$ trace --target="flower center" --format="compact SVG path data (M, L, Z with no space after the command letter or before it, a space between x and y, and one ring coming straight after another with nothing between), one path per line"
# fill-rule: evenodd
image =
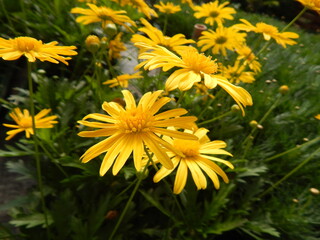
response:
M220 36L215 39L216 44L225 44L223 43L227 42L227 38L223 36Z
M97 16L101 19L105 21L108 20L110 20L110 10L106 8L99 8L96 14L97 14Z
M187 158L191 158L194 157L199 156L200 152L199 154L200 145L199 141L190 140L186 140L176 139L173 142L173 146L177 149L181 151Z
M201 73L212 74L216 73L218 68L217 64L215 60L211 60L211 56L207 57L203 54L200 54L196 51L191 49L181 54L182 59L191 71L192 70L197 73Z
M278 29L276 27L263 23L257 23L257 25L256 25L258 29L259 32L269 34L269 35L276 34L278 33Z
M152 119L152 115L146 113L139 109L131 109L124 112L121 114L119 119L120 121L118 124L121 129L126 133L137 133L149 131L149 127L151 126Z
M14 47L17 50L23 52L29 52L33 50L37 50L37 47L38 49L40 45L41 47L42 42L30 37L17 37L17 38L13 40L15 40Z
M219 12L215 11L211 11L210 13L210 17L215 18L219 16Z
M20 119L19 123L19 127L20 126L23 128L28 129L26 128L31 128L32 126L32 120L31 116L29 117L25 117Z

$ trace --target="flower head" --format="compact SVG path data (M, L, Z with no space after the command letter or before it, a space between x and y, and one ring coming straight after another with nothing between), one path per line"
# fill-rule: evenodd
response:
M241 33L236 29L232 27L226 28L228 27L219 26L215 31L211 30L211 29L207 31L203 31L201 36L197 44L200 48L202 45L201 51L203 52L211 48L211 50L213 54L217 54L221 53L224 56L228 55L226 51L227 49L232 51L236 48L243 44L245 41L246 34L242 33Z
M300 36L299 35L293 32L279 32L277 28L277 27L261 22L256 24L255 26L253 25L248 21L244 19L240 19L240 21L244 24L238 24L234 25L235 28L239 30L243 30L249 32L253 32L263 34L264 39L268 41L272 38L279 44L283 46L284 47L286 47L286 44L291 45L297 44L296 43L293 39L297 38Z
M222 154L231 156L233 155L221 148L226 148L226 143L218 140L211 142L207 135L208 129L201 128L195 131L194 135L198 137L198 140L187 140L168 138L164 138L169 142L173 144L173 146L182 152L184 156L177 155L174 153L168 153L172 160L174 165L173 169L168 169L162 165L161 169L154 175L154 182L158 182L176 169L177 171L175 179L173 192L177 194L181 193L186 184L188 174L188 170L190 171L195 184L198 190L207 188L207 181L203 172L205 172L213 182L215 188L219 190L220 183L217 175L221 176L224 182L228 183L229 179L225 173L214 161L222 163L233 169L233 165L228 161L212 156L210 155Z
M11 130L7 132L7 136L5 140L9 140L19 133L25 131L26 137L26 138L30 138L30 135L34 134L32 124L32 118L27 109L23 109L23 113L20 108L16 108L12 110L14 111L10 113L9 112L10 117L15 121L17 125L9 124L4 123L3 125L10 128L14 128L14 130ZM53 115L54 116L44 117L52 110L50 109L44 109L39 112L39 113L35 115L34 120L35 118L35 128L52 128L54 123L55 124L59 122L54 120L58 117Z
M117 34L115 38L109 42L109 47L108 45L109 50L108 53L109 59L117 59L121 57L120 52L127 50L124 44L121 40L121 38L123 34L121 31L119 34Z
M111 0L115 2L116 2L122 6L128 5L133 7L137 9L138 11L142 13L149 19L150 19L153 17L151 16L158 17L158 14L151 8L149 6L146 2L145 0Z
M154 8L155 7L161 12L167 14L173 14L177 12L181 11L181 7L179 5L175 5L171 2L164 3L161 1L160 0L160 5L158 4L154 4Z
M205 23L210 25L213 26L215 22L219 25L223 25L224 19L232 20L233 18L234 17L230 14L235 14L236 12L233 8L229 7L224 7L229 4L229 2L225 2L219 5L219 1L215 1L213 2L205 3L200 6L196 6L193 8L195 12L194 15L197 19L205 17Z
M245 71L245 65L242 64L241 65L239 60L237 60L232 67L230 65L226 67L221 65L221 75L228 79L231 83L235 83L237 84L241 82L246 83L251 83L255 81L254 74L254 73L249 71Z
M88 127L99 128L98 130L80 132L78 136L85 137L105 137L107 138L88 149L81 157L83 163L85 163L103 153L106 153L103 159L100 170L100 175L104 175L110 168L113 165L112 171L115 176L126 162L132 152L135 166L138 172L141 170L143 153L146 146L157 158L161 163L169 169L173 168L173 164L166 152L168 149L178 154L182 154L171 145L158 136L169 136L181 139L194 140L198 138L190 134L168 129L166 128L172 126L178 128L192 128L197 117L186 116L180 117L188 112L184 109L180 108L170 110L157 114L160 108L171 100L167 97L158 98L163 91L149 92L144 94L137 105L132 94L127 90L122 90L126 104L124 109L120 104L113 102L103 102L102 109L108 113L108 115L96 113L87 115L79 123ZM88 121L86 119L92 119L100 122Z
M244 114L243 106L252 105L252 99L250 94L246 90L231 83L224 77L217 75L215 75L218 69L216 61L198 52L195 48L191 47L184 51L179 52L180 57L160 46L157 46L149 49L152 51L142 53L139 55L138 59L145 59L145 61L138 64L136 68L144 67L146 69L151 70L162 67L163 71L167 71L177 66L179 69L174 71L169 77L165 84L166 91L171 91L178 88L182 91L187 91L196 83L201 82L202 78L204 80L204 84L207 88L212 89L219 85L232 96L242 110L243 114Z
M108 85L112 88L120 85L122 87L127 88L128 86L128 80L134 79L143 78L141 75L142 72L137 72L133 74L125 74L118 76L117 77L106 81L102 83Z
M247 66L247 64L249 68L256 73L262 72L261 71L261 64L256 60L258 59L253 52L249 47L245 45L238 46L235 50L238 55L237 60L243 60L243 65Z
M99 7L94 4L87 3L89 4L86 5L88 5L90 9L86 9L78 7L71 9L71 13L79 14L83 14L85 16L80 16L76 18L77 22L85 24L85 25L97 22L101 22L102 23L102 27L105 28L107 24L112 23L120 25L133 32L132 29L126 24L131 24L132 26L136 26L135 22L130 19L126 14L126 11L122 10L118 11L116 11L110 8L102 6L103 7Z
M67 65L69 64L65 61L72 59L69 57L65 57L61 55L69 56L73 55L77 55L76 51L73 50L77 48L74 46L57 46L58 42L54 41L49 43L44 44L41 40L38 40L34 38L28 37L17 37L13 39L8 39L0 38L0 56L5 60L15 60L19 58L23 55L27 58L29 62L35 62L37 58L41 61L48 61L53 63L57 63L62 62Z
M148 21L144 19L139 20L143 23L144 27L137 29L140 31L146 34L148 37L138 34L134 34L131 40L134 43L142 42L152 47L158 45L165 47L170 50L175 51L180 51L188 47L184 45L187 44L194 43L194 41L190 39L186 39L184 35L182 34L177 34L172 37L165 36L162 32L162 31L152 26ZM142 52L149 49L142 46L141 48L140 46L140 51ZM141 45L137 45L138 47Z
M296 0L302 4L307 8L311 10L317 11L319 15L320 13L320 0Z

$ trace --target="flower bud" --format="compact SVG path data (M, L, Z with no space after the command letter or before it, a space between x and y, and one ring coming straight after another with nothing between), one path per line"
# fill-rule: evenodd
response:
M231 110L233 112L237 112L241 109L240 108L237 104L233 104L235 105L232 105Z
M252 120L251 122L250 120L250 124L249 122L250 127L255 128L258 126L258 122L254 120Z
M319 195L320 193L320 191L318 189L314 188L310 188L309 191L314 195Z
M279 91L282 95L286 94L289 90L289 87L286 85L282 85L281 87L280 85Z
M93 35L90 35L86 38L85 43L87 48L91 53L95 53L100 47L100 40L97 36Z
M111 38L116 35L118 31L116 25L112 23L107 24L104 28L104 31L109 38Z

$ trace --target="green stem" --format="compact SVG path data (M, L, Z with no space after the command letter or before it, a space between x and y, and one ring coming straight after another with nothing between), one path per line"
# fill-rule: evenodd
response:
M168 14L165 14L165 20L163 30L163 35L167 34L166 33L168 21Z
M8 24L14 34L14 35L18 36L19 34L16 32L10 17L6 9L4 2L4 0L0 0L2 10L8 22Z
M33 136L35 151L36 166L37 174L37 180L40 193L41 203L43 214L44 212L46 230L47 234L47 239L50 239L50 236L48 218L47 211L45 203L42 179L41 166L39 155L39 151L36 136L35 114L34 99L33 88L33 84L31 74L31 64L32 63L28 62L28 80L30 99L30 110L32 122Z
M176 103L176 107L180 107L178 106L182 103L181 102L184 97L184 95L187 93L185 91L181 91L180 94L178 101Z
M296 17L287 25L280 31L283 32L293 25L305 12L308 8L306 7L304 7Z
M231 114L233 111L231 111L231 110L219 116L212 119L210 119L206 121L204 121L198 124L198 126L201 126L215 121L226 116Z
M306 146L313 143L318 142L316 141L320 140L320 137L318 137L305 143L290 149L286 151L275 155L266 159L265 158L265 162L268 162L272 160L280 157L294 151L299 149L304 146Z
M113 240L113 238L121 223L135 195L143 179L143 177L149 165L152 161L152 159L149 159L149 160L145 166L131 194L120 216L111 234L108 239L111 240Z
M306 164L320 151L320 148L317 149L317 150L313 152L310 156L303 161L296 167L288 173L282 178L266 190L257 198L261 198L270 192L287 179L291 176Z

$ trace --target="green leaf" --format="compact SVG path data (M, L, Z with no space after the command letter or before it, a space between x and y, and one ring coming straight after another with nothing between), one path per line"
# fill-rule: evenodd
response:
M11 220L10 223L11 224L17 227L24 226L27 228L31 228L36 226L40 226L44 227L46 225L45 222L45 215L41 213L36 213L31 215L18 218L14 220ZM48 219L48 223L49 225L53 223L52 217L49 214Z

